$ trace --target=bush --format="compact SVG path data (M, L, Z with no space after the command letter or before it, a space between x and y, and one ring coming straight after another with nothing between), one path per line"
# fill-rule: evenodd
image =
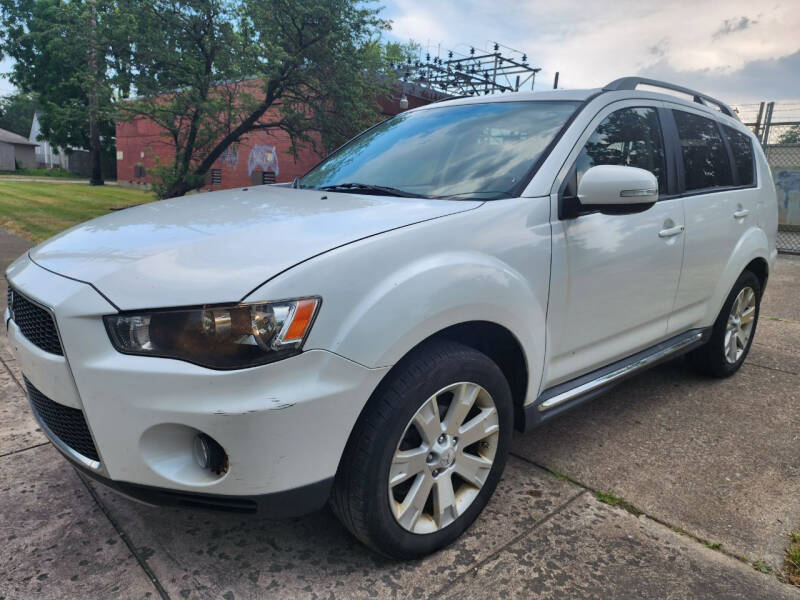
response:
M35 177L71 178L82 178L78 175L76 175L60 167L56 168L50 169L43 168L39 169L18 168L14 171L0 171L0 174L9 175L15 175Z

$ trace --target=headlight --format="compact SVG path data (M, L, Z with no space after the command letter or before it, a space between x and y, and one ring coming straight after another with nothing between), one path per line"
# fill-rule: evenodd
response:
M246 304L230 306L214 306L186 309L169 309L104 316L106 328L114 347L122 353L179 359L214 369L237 369L276 361L299 353L322 301L318 298L305 298L261 304Z

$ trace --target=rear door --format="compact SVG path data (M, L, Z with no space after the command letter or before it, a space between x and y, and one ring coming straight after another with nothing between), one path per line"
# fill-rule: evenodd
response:
M678 158L679 184L684 200L684 210L686 222L684 263L673 315L669 323L669 332L676 333L701 325L706 316L715 287L743 233L757 222L758 212L753 148L749 136L721 123L706 113L688 108L672 109L668 113L673 119L680 145Z
M658 101L640 100L614 103L601 110L583 134L566 164L557 206L551 213L552 249L551 291L548 308L548 358L544 375L545 388L588 372L662 341L666 335L668 317L672 309L680 275L683 247L683 217L682 200L671 195L671 182ZM590 167L601 164L628 165L652 171L659 181L660 200L649 209L631 214L606 214L585 211L574 217L564 216L563 206L574 197L579 179Z

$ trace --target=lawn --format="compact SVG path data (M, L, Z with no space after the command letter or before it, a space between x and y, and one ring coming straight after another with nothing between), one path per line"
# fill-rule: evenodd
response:
M65 229L95 217L106 214L113 208L121 208L154 200L153 193L110 185L102 186L92 186L81 183L19 182L0 179L0 226L12 231L35 242L40 242Z

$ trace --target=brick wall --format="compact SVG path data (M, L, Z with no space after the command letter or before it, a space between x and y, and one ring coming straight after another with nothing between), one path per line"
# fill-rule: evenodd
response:
M291 181L294 177L303 175L322 158L309 147L301 148L296 159L291 153L289 136L281 131L269 132L257 131L246 136L241 142L231 145L213 165L203 189L223 189L261 184L264 179L264 172L268 173L269 180L273 174L277 182ZM150 170L159 162L168 163L172 160L174 148L157 124L143 117L138 117L130 121L118 122L116 126L117 166L117 180L131 183L151 183Z
M245 187L273 181L278 182L290 182L296 177L304 174L323 158L309 146L300 148L296 159L291 153L289 136L281 131L266 132L258 131L249 134L238 143L231 146L214 164L202 189L207 190ZM116 124L117 174L118 181L133 184L151 184L150 170L159 161L166 164L171 162L174 151L169 139L158 125L142 116L129 121L121 121ZM391 97L378 100L385 118L400 113L398 97ZM427 104L436 98L421 92L407 94L410 108ZM263 119L270 120L269 111Z

